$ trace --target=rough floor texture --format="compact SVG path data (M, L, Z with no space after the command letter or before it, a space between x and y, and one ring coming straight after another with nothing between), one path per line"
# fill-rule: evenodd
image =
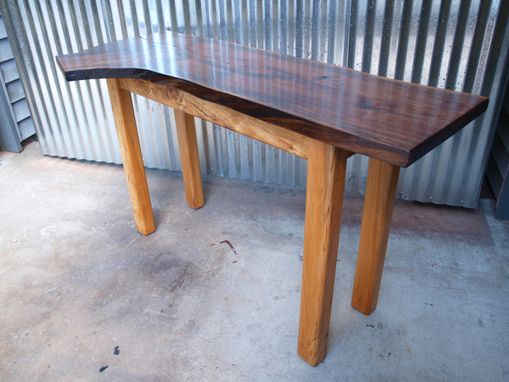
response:
M296 356L303 237L304 193L213 179L205 183L207 205L198 211L187 209L179 176L161 171L149 171L149 184L159 230L145 238L135 232L121 167L42 157L35 142L20 155L0 153L0 381L457 381L509 381L509 224L494 220L491 201L483 200L478 211L397 202L378 311L367 318L350 307L350 303L362 201L354 198L347 199L341 236L328 354L325 362L313 369Z

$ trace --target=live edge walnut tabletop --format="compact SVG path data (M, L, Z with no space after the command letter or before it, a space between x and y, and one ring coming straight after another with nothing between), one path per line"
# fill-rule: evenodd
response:
M144 236L156 231L131 99L132 92L174 108L186 199L190 207L197 209L204 205L194 120L196 116L307 159L308 163L302 284L298 346L298 354L313 367L324 359L331 311L347 159L355 153L369 156L369 164L352 301L354 308L368 316L376 308L400 167L407 167L455 133L486 110L488 98L383 78L348 69L251 48L223 41L168 32L144 38L137 37L101 45L79 53L56 57L68 81L107 78L108 85L136 226Z

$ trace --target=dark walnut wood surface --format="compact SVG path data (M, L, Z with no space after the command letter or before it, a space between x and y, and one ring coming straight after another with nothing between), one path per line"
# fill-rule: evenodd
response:
M134 38L101 45L79 53L56 57L67 80L107 78L138 78L167 83L205 99L350 151L363 154L401 166L406 167L441 143L487 109L488 98L388 79L332 65L320 63L247 47L224 41L168 32L145 38Z

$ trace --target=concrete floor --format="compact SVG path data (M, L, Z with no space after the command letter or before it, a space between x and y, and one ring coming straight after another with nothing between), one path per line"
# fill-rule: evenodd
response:
M21 154L0 153L0 381L408 381L509 381L509 224L493 219L492 201L482 200L478 211L397 202L378 310L368 318L350 308L350 303L362 201L351 197L346 202L327 359L314 369L299 359L296 354L303 239L304 193L210 178L205 185L207 205L196 212L186 207L180 177L163 171L149 171L149 184L159 230L147 238L135 232L121 167L43 157L34 142ZM237 249L235 254L222 240L227 240Z

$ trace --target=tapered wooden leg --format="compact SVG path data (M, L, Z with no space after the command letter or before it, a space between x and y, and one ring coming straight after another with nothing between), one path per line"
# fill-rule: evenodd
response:
M177 109L174 109L177 134L179 145L183 179L187 203L191 208L198 209L204 205L204 200L197 144L194 117Z
M305 361L314 366L320 363L325 356L331 309L336 266L346 167L347 154L339 149L324 143L312 141L309 148L305 220L303 269L298 346L298 353Z
M371 314L376 309L389 233L399 173L399 167L376 159L370 159L369 164L363 214L360 234L360 238L352 300L352 306L359 311L367 315Z
M123 159L124 171L126 176L128 189L131 200L134 215L134 219L138 230L142 235L147 235L155 231L155 227L150 198L144 168L130 92L121 89L117 79L108 79L107 82L121 151Z

